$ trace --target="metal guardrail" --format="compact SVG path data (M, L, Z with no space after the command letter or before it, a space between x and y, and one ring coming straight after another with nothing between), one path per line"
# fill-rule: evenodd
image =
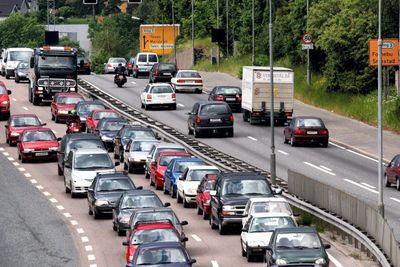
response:
M195 139L183 134L168 126L153 119L127 104L122 102L111 95L105 92L90 82L79 79L78 84L79 90L84 92L93 98L98 99L102 101L111 108L115 109L128 119L139 122L144 125L149 126L161 134L168 140L178 143L186 147L194 155L202 158L208 162L225 170L234 171L257 171L264 175L269 181L270 175L268 172L217 150ZM386 267L391 266L383 253L366 235L356 228L338 217L330 213L323 210L318 207L298 198L294 195L288 193L288 185L284 180L277 178L277 184L285 190L283 194L290 204L315 216L325 221L341 230L356 239L368 249L382 266Z

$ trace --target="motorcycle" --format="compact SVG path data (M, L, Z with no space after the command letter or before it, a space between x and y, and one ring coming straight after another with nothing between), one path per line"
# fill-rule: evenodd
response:
M81 127L79 122L72 122L67 125L67 133L70 134L75 133L79 133L81 131Z
M126 76L121 74L117 74L116 76L115 74L114 83L118 84L116 85L121 88L127 81L127 80Z

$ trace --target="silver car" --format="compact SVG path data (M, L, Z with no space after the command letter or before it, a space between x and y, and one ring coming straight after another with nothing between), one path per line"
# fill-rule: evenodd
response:
M147 157L152 147L160 143L158 140L146 139L133 139L128 142L124 154L124 169L131 173L135 171L139 170L143 171L145 169Z
M116 69L117 68L119 63L126 67L126 59L124 58L109 58L107 62L108 63L104 63L104 73L106 74L111 73L115 73Z

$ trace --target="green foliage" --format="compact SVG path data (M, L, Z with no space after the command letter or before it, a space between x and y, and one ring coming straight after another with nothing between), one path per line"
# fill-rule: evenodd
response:
M60 7L58 11L58 15L64 18L68 18L74 16L75 14L74 9L72 7L68 6L63 6L61 7Z
M74 41L70 39L67 37L62 37L61 39L60 37L59 44L61 46L66 46L76 48L78 50L78 54L80 55L84 55L85 53L85 52L80 46L79 42Z
M34 48L39 46L43 44L44 40L44 27L38 24L35 17L31 15L27 14L17 13L13 13L6 19L0 22L0 31L1 35L0 42L0 47L6 48L9 47L27 47Z

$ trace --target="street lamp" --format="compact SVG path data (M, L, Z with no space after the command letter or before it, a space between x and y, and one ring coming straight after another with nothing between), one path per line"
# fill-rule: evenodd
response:
M255 39L254 30L255 24L254 11L255 13L254 8L254 0L252 0L252 64L254 67L255 61Z
M176 32L175 21L174 4L174 0L172 0L172 21L174 32L174 62L176 66L177 62L176 55L177 55L176 48Z
M272 37L273 39L272 32L272 5L271 0L269 0L269 45L270 77L271 99L270 123L271 131L271 144L270 167L270 173L271 183L276 186L276 157L275 152L274 129L274 93L273 70L273 54Z
M192 62L193 67L195 64L195 57L194 40L194 0L191 1L192 15L192 55L193 53Z

